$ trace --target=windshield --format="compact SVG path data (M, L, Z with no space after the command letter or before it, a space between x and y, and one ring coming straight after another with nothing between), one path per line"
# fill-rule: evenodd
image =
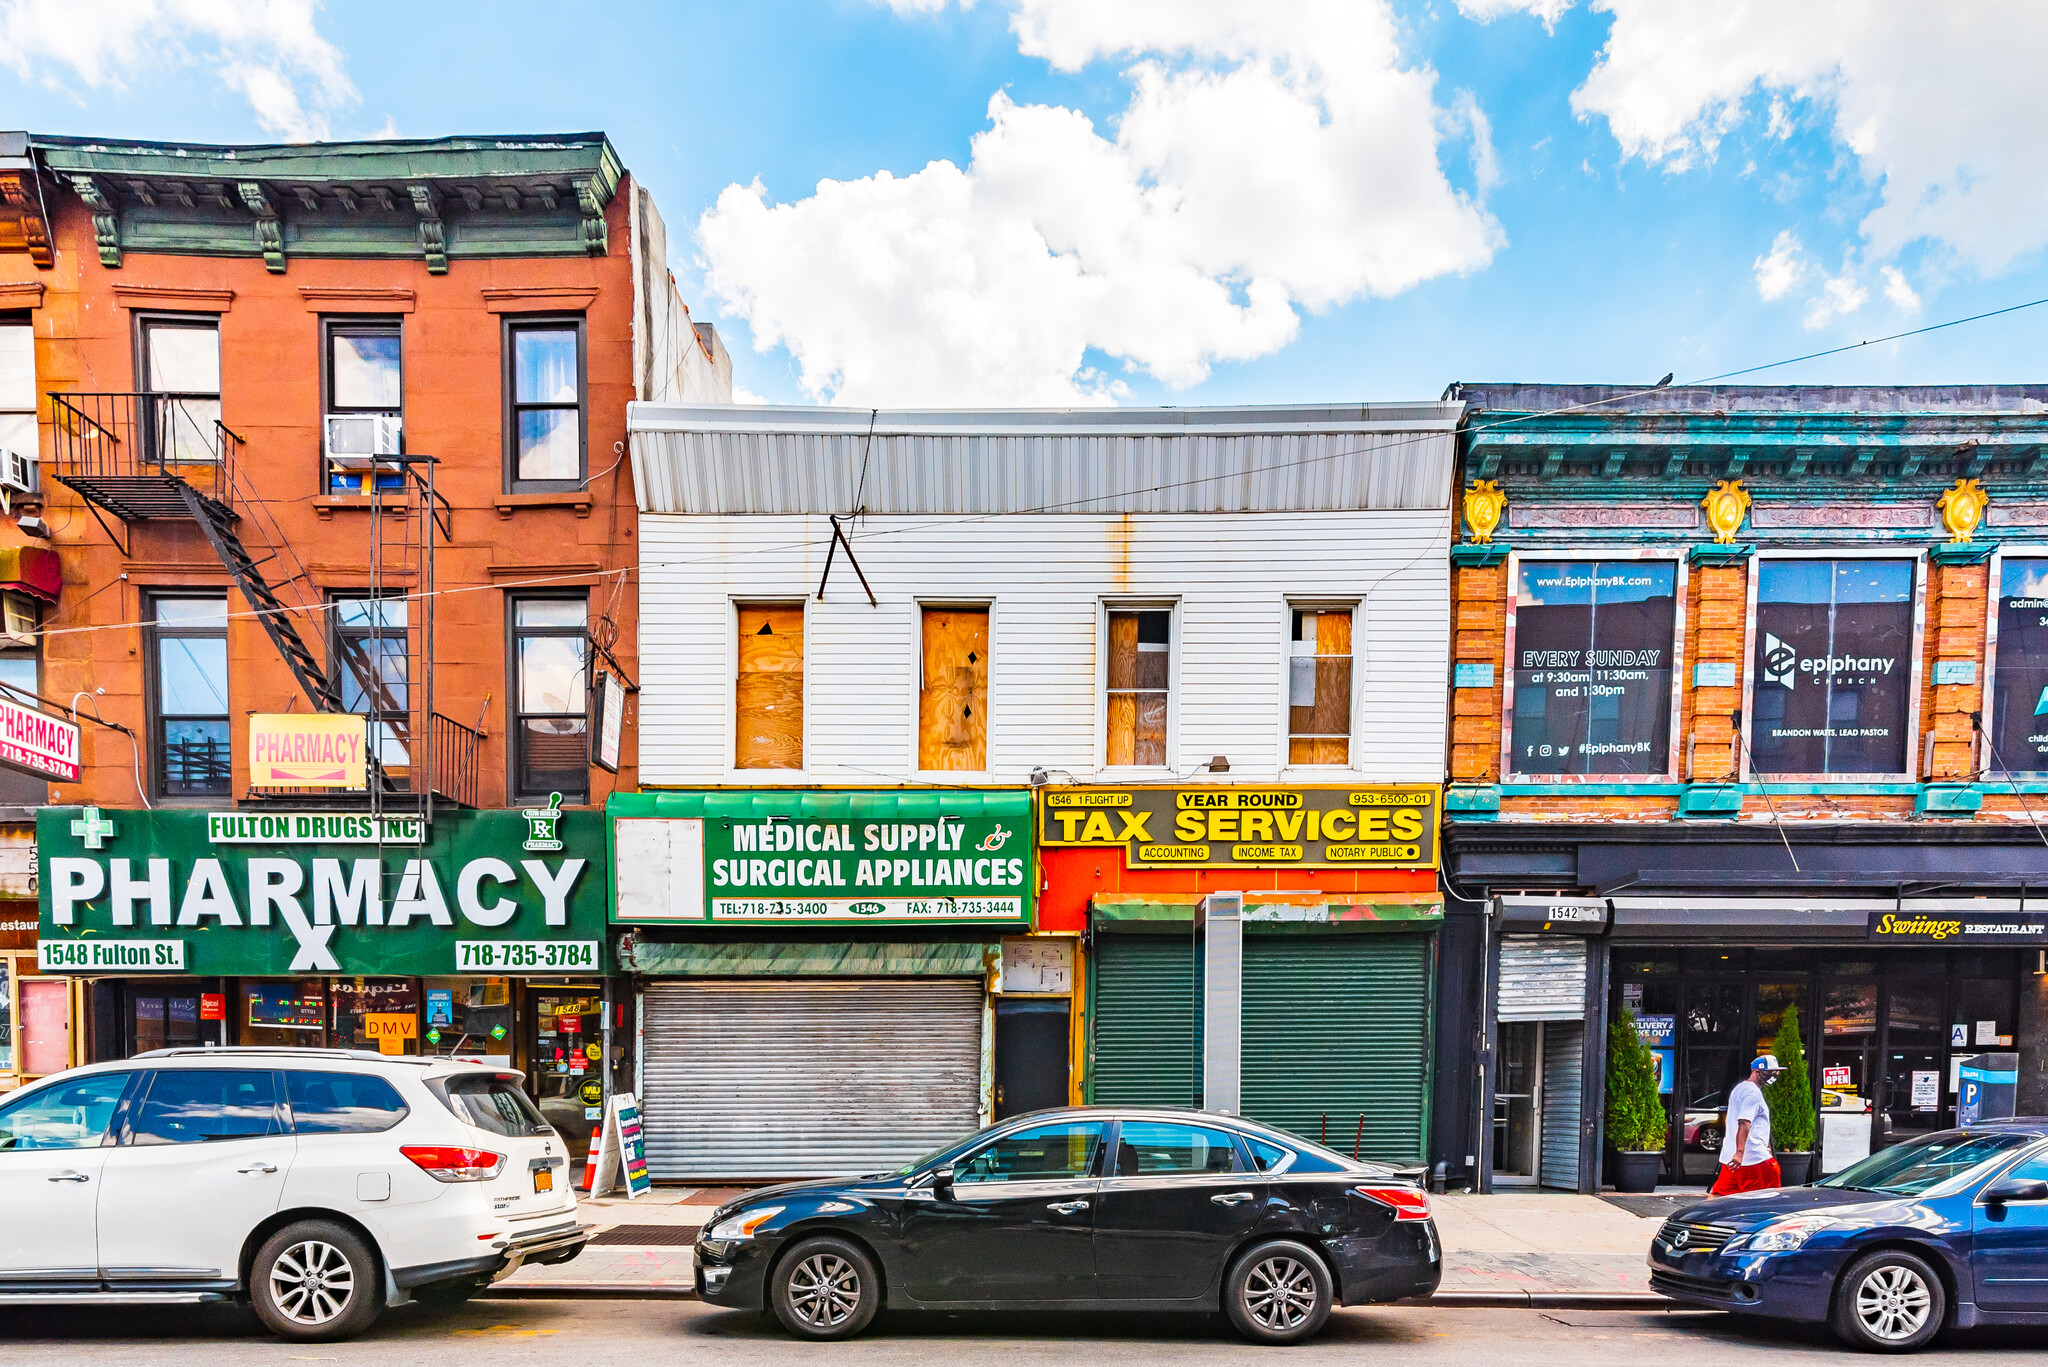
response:
M1963 1177L2035 1141L2031 1136L2016 1134L1972 1134L1951 1132L1883 1150L1814 1185L1904 1196L1919 1196L1952 1179Z
M946 1145L896 1170L890 1175L896 1177L906 1177L916 1172L939 1165L948 1158L960 1154L977 1142L994 1127L992 1126Z

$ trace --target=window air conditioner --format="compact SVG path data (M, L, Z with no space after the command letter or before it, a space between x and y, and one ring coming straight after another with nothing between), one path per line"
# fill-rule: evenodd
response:
M399 454L402 420L397 414L330 414L325 417L325 451L330 464L345 468L363 468L371 464L374 457Z
M0 487L14 492L33 493L37 488L37 470L35 460L29 456L0 447Z

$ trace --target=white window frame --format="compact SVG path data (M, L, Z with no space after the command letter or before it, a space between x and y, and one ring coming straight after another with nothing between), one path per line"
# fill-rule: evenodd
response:
M1886 547L1759 550L1750 560L1744 626L1742 740L1739 774L1741 782L1843 784L1863 782L1920 782L1921 703L1923 658L1926 653L1926 617L1929 560L1926 546L1895 545ZM1899 560L1913 563L1912 608L1905 744L1902 770L1859 773L1782 773L1768 770L1762 778L1752 765L1756 671L1754 667L1761 569L1766 560Z
M1283 780L1313 781L1317 778L1353 773L1359 769L1359 730L1364 672L1361 667L1362 599L1343 595L1303 595L1284 598L1280 620L1279 704L1278 711L1278 761L1274 767ZM1291 764L1291 723L1292 615L1297 612L1349 612L1351 619L1350 733L1347 739L1346 758L1342 764L1327 765Z
M998 607L993 597L949 597L913 598L907 665L912 682L907 701L908 745L905 772L918 781L937 784L990 782L994 771L996 703L998 684ZM927 610L984 610L988 613L986 746L983 767L978 770L925 770L920 766L919 725L923 687L923 617Z
M813 625L809 595L767 592L726 594L725 619L726 646L723 667L723 753L724 783L731 786L770 787L808 784L812 762L813 676ZM802 765L795 769L741 769L736 766L737 736L737 671L739 644L738 612L742 604L765 607L799 607L803 616L803 720L801 732Z
M1499 717L1499 783L1505 786L1523 783L1617 786L1672 783L1678 777L1684 701L1688 692L1686 649L1691 567L1684 547L1672 546L1634 550L1605 547L1551 548L1525 552L1510 549L1506 561L1507 575L1504 607L1503 650L1500 676L1496 681L1503 692ZM1667 749L1663 771L1639 774L1546 774L1517 771L1513 751L1514 683L1520 567L1526 562L1562 562L1668 561L1674 563L1674 611ZM1751 575L1752 605L1755 575Z
M1099 598L1096 611L1095 725L1094 753L1097 773L1106 779L1126 778L1135 780L1169 778L1178 772L1180 695L1182 682L1181 654L1183 635L1182 615L1183 601L1178 597L1159 597ZM1110 765L1107 760L1109 618L1112 611L1166 611L1169 616L1168 667L1168 703L1165 745L1166 762L1160 766Z

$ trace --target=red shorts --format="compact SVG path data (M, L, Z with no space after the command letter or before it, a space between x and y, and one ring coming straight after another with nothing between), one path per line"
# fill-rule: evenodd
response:
M1739 1168L1724 1164L1711 1190L1712 1195L1719 1196L1742 1192L1773 1189L1783 1185L1780 1168L1774 1157L1759 1163L1748 1164Z

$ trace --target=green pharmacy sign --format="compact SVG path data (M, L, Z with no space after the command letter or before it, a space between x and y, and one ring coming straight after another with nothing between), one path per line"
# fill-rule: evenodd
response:
M1030 798L1027 789L706 792L615 795L610 804L618 869L615 920L625 924L732 925L1028 923L1035 885Z
M608 887L604 817L597 812L563 812L551 802L545 839L535 839L534 813L445 811L431 821L316 814L44 808L38 819L41 971L94 975L177 973L205 975L400 975L596 973L608 969L605 934Z

